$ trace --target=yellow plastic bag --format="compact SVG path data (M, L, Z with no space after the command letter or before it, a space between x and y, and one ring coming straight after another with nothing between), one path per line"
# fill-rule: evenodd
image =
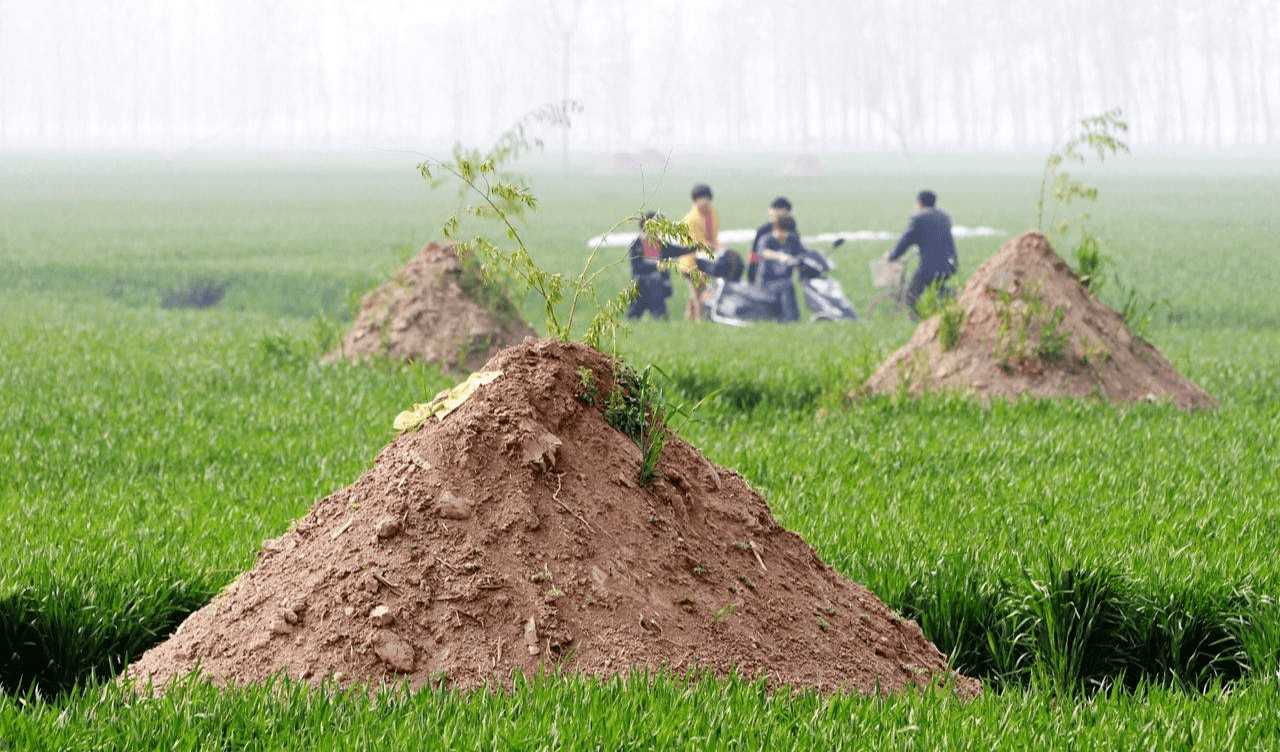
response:
M502 375L502 371L483 371L473 373L463 382L449 389L441 391L430 402L423 404L415 404L411 410L401 412L394 420L394 428L402 432L417 429L433 416L442 419L465 402L478 387L490 383Z

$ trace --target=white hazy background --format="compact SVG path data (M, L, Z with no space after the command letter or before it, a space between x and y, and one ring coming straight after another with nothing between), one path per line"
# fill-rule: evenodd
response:
M1280 150L1280 0L1091 0L1067 1L743 0L457 0L0 0L0 149L262 149L443 148L455 143L483 146L527 112L552 101L574 99L584 108L554 151L727 150L1011 150L1049 146L1078 118L1122 107L1134 146Z

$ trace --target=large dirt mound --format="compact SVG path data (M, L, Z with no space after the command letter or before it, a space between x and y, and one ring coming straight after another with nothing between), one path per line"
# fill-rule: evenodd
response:
M430 242L419 251L392 280L367 294L362 301L360 313L340 348L325 355L326 363L342 358L355 360L381 355L395 359L438 363L447 370L473 370L503 348L517 343L534 333L503 295L495 292L476 270L468 270L457 256L454 244Z
M360 480L315 504L303 520L277 540L265 541L256 566L129 668L129 676L163 681L197 668L231 683L259 680L279 670L306 680L441 683L462 688L509 681L514 671L536 672L540 665L599 675L645 667L768 676L771 683L873 692L953 678L964 694L978 692L976 681L949 673L944 659L913 621L902 620L864 588L838 575L797 535L780 528L766 502L735 473L715 466L677 437L661 453L660 479L649 488L638 481L641 453L634 442L606 421L600 404L615 386L613 363L588 347L531 339L492 358L484 370L501 372L450 414L394 439ZM601 398L584 404L587 381Z
M998 253L977 269L958 298L958 310L965 314L949 349L943 347L948 330L941 315L923 321L908 343L888 358L865 385L871 393L893 393L904 389L912 393L947 390L987 397L1048 396L1097 397L1111 402L1166 401L1184 409L1217 407L1217 400L1181 375L1153 346L1132 334L1121 316L1092 295L1039 231L1030 231L1007 242Z

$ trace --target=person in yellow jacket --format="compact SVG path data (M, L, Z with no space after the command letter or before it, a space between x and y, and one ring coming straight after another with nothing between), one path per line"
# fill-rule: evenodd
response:
M696 245L701 243L714 254L719 252L722 247L718 239L719 215L713 204L713 192L709 185L700 182L694 186L691 192L693 206L683 219ZM694 251L677 258L677 268L691 285L691 296L685 308L685 318L701 321L704 304L709 293L706 280L709 263L699 264L699 251Z

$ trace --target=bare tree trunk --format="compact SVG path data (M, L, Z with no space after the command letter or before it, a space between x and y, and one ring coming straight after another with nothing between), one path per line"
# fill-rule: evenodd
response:
M616 125L615 137L624 145L630 145L632 141L631 104L633 82L631 46L631 31L627 9L629 4L623 0L616 3L616 15L618 19L618 43L614 45L613 53L619 56L618 81L606 84L606 88L614 94L611 106L612 120Z
M1258 35L1257 73L1258 93L1261 114L1262 144L1269 147L1273 144L1275 136L1273 129L1268 76L1274 74L1276 67L1271 58L1270 40L1269 36L1273 23L1268 14L1275 10L1275 6L1264 2L1260 8L1260 22L1256 28L1261 31Z
M1190 128L1188 120L1188 109L1185 84L1183 79L1182 58L1182 51L1179 43L1181 23L1179 19L1175 16L1170 26L1171 36L1167 41L1166 58L1170 67L1174 89L1175 103L1174 108L1177 114L1177 120L1178 124L1176 138L1179 143L1187 143L1190 139Z
M569 99L571 60L571 32L567 30L562 33L561 90L561 101L566 103ZM565 127L561 129L562 139L562 163L567 166L569 162L569 129Z
M562 45L561 70L561 102L567 102L570 98L571 52L572 38L577 26L583 0L570 0L568 14L561 14L559 4L556 0L548 0L556 28L559 33ZM567 166L569 162L569 127L561 128L562 140L562 161Z
M1244 101L1243 90L1245 85L1244 78L1247 74L1241 65L1242 46L1247 43L1240 33L1239 24L1239 16L1245 9L1240 7L1238 3L1232 3L1223 16L1228 19L1224 39L1227 52L1225 61L1227 65L1227 77L1231 93L1234 116L1234 143L1237 147L1245 142L1245 133L1249 118L1246 111L1248 104Z
M1221 120L1215 73L1216 58L1212 28L1212 20L1215 14L1213 9L1206 1L1202 6L1202 14L1203 42L1205 58L1205 84L1202 110L1205 114L1204 118L1202 139L1204 145L1209 145L1212 136L1217 145L1221 145Z

